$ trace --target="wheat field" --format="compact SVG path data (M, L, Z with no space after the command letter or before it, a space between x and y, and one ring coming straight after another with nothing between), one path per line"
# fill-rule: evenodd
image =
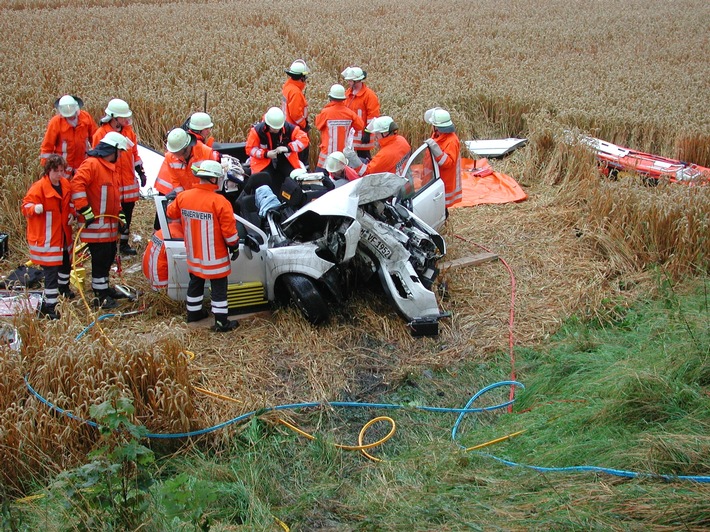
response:
M278 104L286 66L303 57L312 71L307 91L312 117L325 105L327 91L347 65L358 64L368 72L368 83L379 95L383 114L391 115L414 146L430 134L421 116L435 104L449 109L462 139L523 136L530 144L494 166L518 179L531 196L523 204L454 209L444 232L452 259L490 248L510 263L517 279L516 343L529 344L544 340L573 312L609 320L615 309L649 290L650 266L659 265L673 276L708 274L710 200L707 187L676 187L663 183L652 190L633 180L601 182L591 155L560 140L568 127L637 149L710 166L710 4L701 0L499 1L383 1L356 5L342 0L267 3L252 1L7 0L0 5L0 27L5 43L0 58L4 79L0 89L0 182L3 188L0 229L10 234L11 258L2 262L3 274L25 260L24 227L18 204L39 172L39 147L55 99L65 93L79 95L97 120L110 98L124 98L134 111L134 126L141 142L162 151L165 133L206 103L219 141L241 141L267 107ZM106 321L81 340L75 338L95 318L78 302L63 304L60 323L39 323L28 315L17 321L25 342L21 355L4 349L0 354L0 453L4 482L19 493L32 481L78 462L96 439L92 430L57 416L28 395L23 376L47 398L83 417L115 387L134 397L137 419L155 432L178 432L207 426L260 406L296 401L365 397L373 387L393 385L409 372L475 358L494 357L506 348L510 279L499 263L442 273L450 291L441 306L453 313L437 339L412 339L385 302L354 300L329 328L313 329L289 309L245 321L236 333L218 341L209 331L186 329L182 306L148 290L139 273L127 274L125 281L147 293L135 307L145 311L137 317ZM151 202L139 202L134 230L145 244L152 230ZM226 403L200 393L195 385L239 400Z

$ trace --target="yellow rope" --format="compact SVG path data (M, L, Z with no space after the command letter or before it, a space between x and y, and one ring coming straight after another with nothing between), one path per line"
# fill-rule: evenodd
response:
M512 438L521 434L527 431L527 428L514 433L491 440L487 442L476 445L465 449L465 451L470 451L482 448Z

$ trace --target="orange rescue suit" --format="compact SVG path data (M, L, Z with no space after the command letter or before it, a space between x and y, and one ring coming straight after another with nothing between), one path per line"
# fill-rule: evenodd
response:
M136 202L139 198L140 194L138 178L135 173L135 166L142 163L138 153L137 138L132 126L125 126L118 132L131 141L132 145L128 150L119 152L119 157L115 164L117 172L120 178L120 183L121 201L125 203ZM95 147L104 137L109 132L115 131L108 122L99 127L93 137L93 147Z
M251 127L246 143L246 153L251 159L250 164L253 174L263 171L271 164L272 159L267 158L266 153L280 146L287 146L290 152L286 157L294 169L302 166L298 157L298 153L304 150L309 144L308 135L299 127L287 122L278 134L271 134L265 122L260 122ZM278 137L282 139L278 144Z
M363 83L360 91L355 95L350 87L346 91L346 106L356 112L363 121L365 126L368 126L372 119L380 116L380 105L378 97L372 90ZM362 131L355 134L353 145L353 150L370 150L374 148L374 139L367 143L362 143Z
M282 87L282 110L285 115L286 121L305 129L307 124L308 112L308 105L304 93L306 82L299 80L295 80L289 77Z
M441 177L445 187L446 207L450 207L462 200L463 194L462 190L461 171L460 141L455 132L447 133L435 132L431 137L439 146L443 152L441 156L435 159L439 167Z
M227 277L231 270L231 262L227 246L237 246L239 241L232 205L225 197L215 192L212 184L200 182L191 189L178 194L175 200L169 204L166 213L167 217L174 219L181 219L184 233L188 271L199 278L212 279Z
M71 182L72 200L77 211L81 211L89 204L96 218L94 222L81 231L81 240L85 242L115 242L118 238L118 222L117 217L121 209L120 187L121 181L115 165L100 157L87 157L77 171Z
M364 121L358 116L356 112L348 108L343 101L330 101L316 117L315 124L320 133L321 140L320 145L320 151L317 166L323 168L325 164L326 157L331 153L337 151L343 151L351 128L355 130L355 135L361 134L364 127Z
M164 236L162 230L159 230L154 233L145 250L142 262L142 269L144 274L154 289L164 288L168 286L168 279L169 271L167 253L164 244ZM169 224L170 234L172 239L183 239L184 236L181 224L177 222L173 222Z
M67 170L76 170L86 157L86 152L91 146L91 140L97 129L96 123L88 112L80 110L78 114L76 127L73 127L62 115L55 115L50 119L40 150L40 158L43 165L48 157L53 154L61 155L67 162Z
M405 138L398 134L392 133L386 137L382 137L379 141L380 149L368 164L364 164L356 169L360 176L383 172L400 173L403 169L411 153L411 147Z
M75 211L71 202L71 185L68 179L60 177L61 196L53 186L48 175L43 177L31 185L23 200L21 209L23 214L27 219L27 239L32 262L44 266L61 266L63 262L63 250L67 248L72 241L72 232L69 222L70 215L74 215ZM44 211L38 215L34 209L36 204L43 204Z
M174 153L168 151L160 168L154 185L156 190L161 194L166 195L174 189L178 193L192 188L199 183L199 178L195 177L191 169L192 165L205 160L217 160L218 154L202 142L198 141L192 148L191 154L187 160L181 159Z

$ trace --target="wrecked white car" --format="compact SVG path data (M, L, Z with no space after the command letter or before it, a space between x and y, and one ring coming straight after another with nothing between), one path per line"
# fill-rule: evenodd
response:
M414 152L401 176L389 173L373 174L338 187L311 201L287 218L277 211L270 211L264 218L235 214L240 234L240 253L229 276L228 303L231 314L241 314L265 308L276 302L293 303L310 323L319 324L328 321L331 305L340 305L359 286L377 275L385 293L416 336L438 334L438 321L448 315L440 310L432 286L438 272L436 264L446 253L445 242L435 229L445 223L444 187L428 147L424 144ZM172 299L184 301L189 280L184 241L172 237L165 213L166 197L155 196L156 211L165 240L169 271L167 293Z

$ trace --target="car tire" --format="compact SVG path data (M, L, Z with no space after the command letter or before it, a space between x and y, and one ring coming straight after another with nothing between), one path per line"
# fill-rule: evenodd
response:
M287 274L282 277L283 283L293 303L310 323L314 325L318 325L327 321L329 317L329 312L327 304L325 300L311 279L303 275L291 274Z

